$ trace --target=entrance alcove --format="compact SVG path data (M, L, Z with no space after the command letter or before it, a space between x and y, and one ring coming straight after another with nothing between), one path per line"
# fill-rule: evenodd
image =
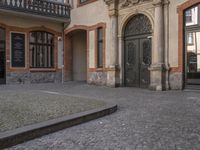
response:
M149 68L152 62L152 26L150 21L146 15L142 14L137 14L128 19L128 21L125 26L124 31L124 59L123 57L124 65L124 85L128 87L133 87L148 88L150 83L150 72L148 68Z
M74 30L69 33L65 35L65 52L64 56L65 72L65 81L86 81L87 79L87 31L85 30Z

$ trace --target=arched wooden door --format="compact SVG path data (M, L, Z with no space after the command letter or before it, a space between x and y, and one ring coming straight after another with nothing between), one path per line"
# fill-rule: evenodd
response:
M125 59L124 57L125 65L125 70L124 75L125 79L125 86L131 87L135 87L148 88L150 83L150 72L148 69L151 63L151 59L152 59L151 55L152 43L151 36L152 38L152 28L151 23L147 16L146 16L142 14L138 14L130 19L125 28L125 34L124 32L125 38L124 36L125 42L124 40L125 46Z

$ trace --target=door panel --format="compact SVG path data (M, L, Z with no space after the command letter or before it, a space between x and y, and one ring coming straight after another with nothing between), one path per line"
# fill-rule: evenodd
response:
M5 77L5 33L4 29L0 28L0 84L4 84L6 80Z
M151 46L152 44L151 39L148 39L147 36L141 36L143 37L133 38L129 38L129 39L125 41L125 86L131 87L135 87L148 88L150 83L150 71L147 69L150 67L151 63Z
M147 69L150 67L151 63L151 39L145 38L144 39L140 39L140 87L147 88L148 88L148 87L150 83L150 71Z
M125 43L125 85L128 86L133 86L138 87L139 85L139 76L138 72L139 62L139 40L137 39L135 40L127 40Z

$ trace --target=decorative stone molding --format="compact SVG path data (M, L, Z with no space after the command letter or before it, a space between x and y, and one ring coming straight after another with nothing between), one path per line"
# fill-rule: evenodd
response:
M142 2L149 1L151 0L121 0L122 2L121 6L122 8L135 5Z
M154 0L153 3L154 6L157 7L158 7L164 4L164 0Z
M117 16L118 12L117 8L118 6L118 0L105 0L103 1L107 4L105 5L108 5L109 12L109 16Z
M112 4L116 3L117 0L104 0L105 3L109 6Z

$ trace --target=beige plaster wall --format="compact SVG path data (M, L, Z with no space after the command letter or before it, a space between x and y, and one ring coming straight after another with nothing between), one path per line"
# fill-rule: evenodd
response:
M89 27L97 24L102 22L105 23L106 23L106 51L105 49L106 55L106 66L108 66L109 60L109 48L110 30L109 28L110 24L110 20L108 11L108 7L103 0L99 0L88 4L77 8L77 0L75 0L73 1L74 5L74 9L72 9L71 14L71 22L69 26L66 28L68 29L74 26L75 25L84 25Z
M188 0L170 0L169 9L169 59L170 67L178 67L178 18L177 7L183 3L187 1Z
M89 34L89 68L95 68L95 32L94 31L90 31Z
M86 81L87 77L87 62L86 45L87 41L86 40L86 32L78 32L74 34L73 34L72 38L73 50L73 80L76 81Z

